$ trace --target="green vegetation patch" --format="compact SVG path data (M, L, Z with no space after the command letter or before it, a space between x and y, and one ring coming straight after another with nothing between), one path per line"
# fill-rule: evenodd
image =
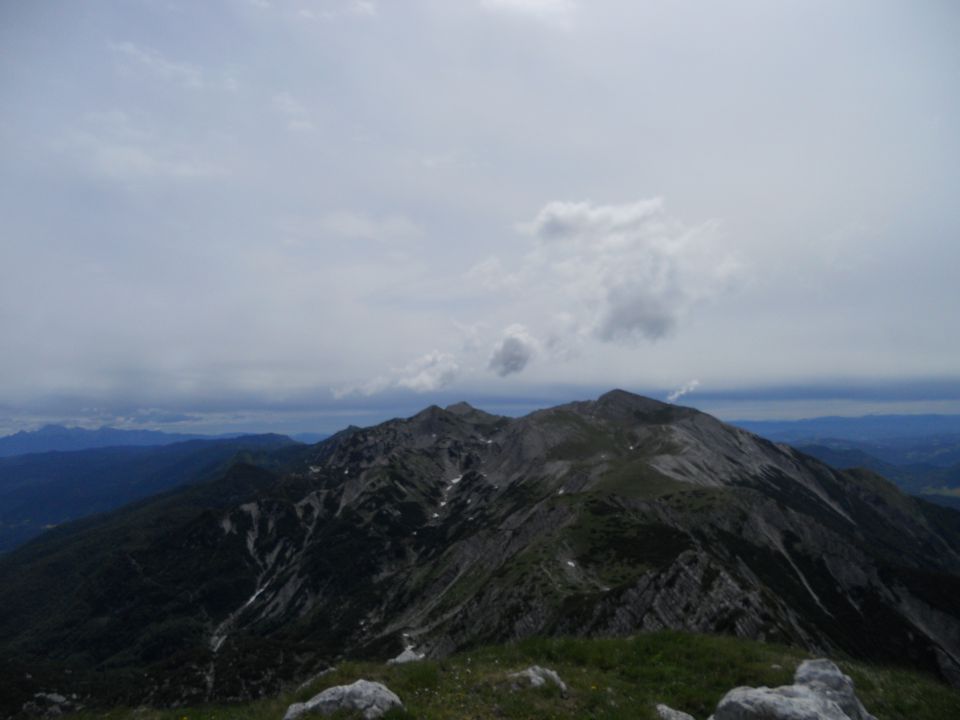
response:
M153 710L118 709L99 714L85 713L77 718L160 720L279 720L291 702L303 701L330 686L350 683L360 678L383 682L405 702L405 709L391 712L387 718L416 718L424 720L457 720L488 718L618 720L624 718L655 719L655 705L662 702L702 720L712 713L721 697L735 686L776 686L791 683L795 667L808 656L801 650L734 638L661 632L622 639L540 638L458 654L441 661L426 661L399 666L365 663L346 663L300 690L278 697L239 705ZM903 670L842 661L839 666L854 678L860 699L879 720L939 720L960 716L960 693L931 678ZM556 670L570 689L566 696L553 686L541 688L515 687L508 674L536 664Z

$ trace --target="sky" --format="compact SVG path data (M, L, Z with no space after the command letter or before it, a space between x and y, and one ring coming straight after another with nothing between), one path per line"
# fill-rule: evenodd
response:
M735 418L781 418L880 412L960 412L960 5L950 0L763 0L716 3L657 0L40 0L0 4L0 434L51 422L192 431L270 430L327 432L464 399L491 411L515 414L619 387Z

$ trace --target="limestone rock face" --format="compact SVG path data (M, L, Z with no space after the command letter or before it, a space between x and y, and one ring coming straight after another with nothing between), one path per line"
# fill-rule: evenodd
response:
M804 660L796 671L793 685L776 688L761 688L740 687L730 691L718 704L713 720L876 720L863 706L855 694L853 681L829 659Z
M855 694L853 680L846 675L831 661L827 659L805 660L797 669L794 680L795 684L809 686L837 704L851 720L875 720L874 716L867 712Z
M354 710L362 712L364 719L369 720L382 717L390 708L403 705L399 697L382 684L361 679L349 685L330 687L304 703L295 703L288 708L283 720L293 720L311 714L330 715L340 710Z
M851 720L837 704L812 688L804 685L792 685L775 688L762 687L758 688L742 687L736 688L727 693L718 705L714 715L714 720Z
M387 665L404 664L414 662L424 659L425 655L422 653L418 653L412 648L407 648L397 656L387 661Z
M660 720L695 720L692 715L673 709L666 705L662 704L658 704L656 707L656 711Z
M513 679L527 679L531 687L542 687L548 682L555 684L563 693L567 693L567 687L558 674L553 670L534 665L522 671L508 675Z

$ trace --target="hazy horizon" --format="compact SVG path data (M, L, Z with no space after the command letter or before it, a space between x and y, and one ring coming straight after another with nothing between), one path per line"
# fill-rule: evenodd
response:
M0 338L0 435L52 422L212 433L236 431L330 432L461 400L506 415L593 396L616 387L697 407L727 420L902 413L960 413L960 335L948 329L960 315L960 213L960 6L953 2L732 2L719 5L611 0L405 0L211 0L93 0L83 3L6 3L0 10L0 152Z

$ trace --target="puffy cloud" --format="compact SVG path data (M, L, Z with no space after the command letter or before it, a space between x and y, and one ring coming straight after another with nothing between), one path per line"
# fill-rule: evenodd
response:
M668 216L660 197L621 205L598 205L586 202L552 202L545 206L531 222L519 226L521 230L535 237L537 243L524 268L526 291L533 302L563 303L560 309L578 320L571 325L588 328L591 335L604 342L634 342L641 339L655 340L668 335L695 304L715 297L730 285L741 267L734 258L724 253L718 244L719 226L712 221L692 228Z
M672 403L676 402L678 399L687 394L694 391L700 384L699 380L693 379L686 383L676 390L670 393L667 397L667 402Z
M432 391L447 386L455 380L459 371L459 366L452 354L434 351L419 358L405 367L396 382L397 386L420 392Z
M515 373L521 372L527 365L535 353L537 342L522 325L513 325L505 329L503 336L496 346L489 361L488 368L502 377Z
M360 385L352 385L334 389L333 394L336 399L354 395L370 396L388 390L401 388L420 393L441 389L451 384L457 377L460 371L460 367L456 359L452 354L434 350L425 354L401 368L396 368L387 376L380 376Z

